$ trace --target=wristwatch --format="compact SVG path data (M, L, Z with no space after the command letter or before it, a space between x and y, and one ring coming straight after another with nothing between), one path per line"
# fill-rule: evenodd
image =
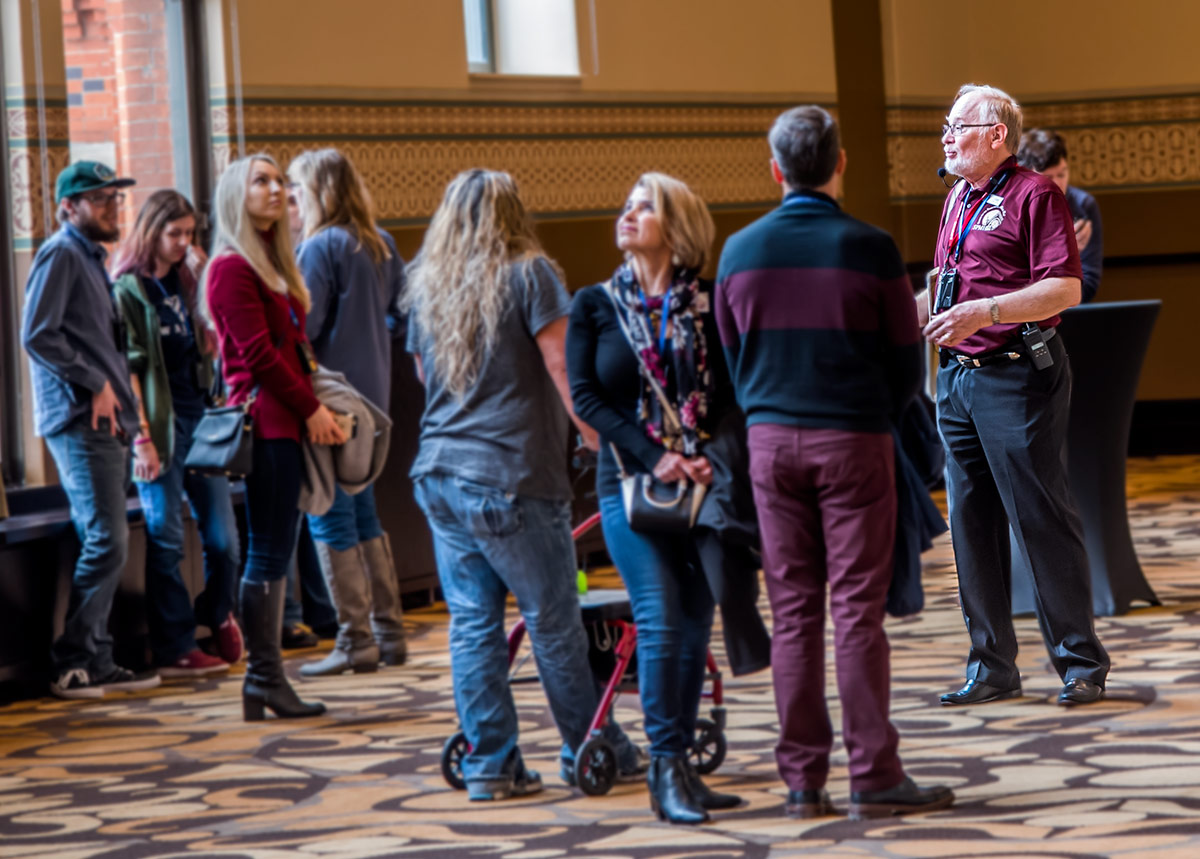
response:
M992 324L1000 324L1000 313L997 301L994 297L988 297L989 304L990 316Z

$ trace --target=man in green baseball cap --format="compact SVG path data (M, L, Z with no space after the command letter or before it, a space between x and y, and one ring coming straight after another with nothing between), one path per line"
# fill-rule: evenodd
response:
M117 584L127 559L128 533L125 502L129 486L129 446L139 427L138 409L131 386L123 326L104 264L107 252L100 243L118 239L121 189L135 180L120 178L106 165L84 161L70 165L57 177L56 190L60 228L39 247L27 281L21 340L29 355L36 433L43 438L55 461L83 547L75 567L63 633L53 642L50 692L62 698L99 698L111 691L151 688L161 681L156 673L137 673L115 664L108 621Z

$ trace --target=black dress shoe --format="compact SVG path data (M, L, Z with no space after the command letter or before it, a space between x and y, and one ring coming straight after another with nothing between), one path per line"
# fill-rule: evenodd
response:
M933 811L949 807L954 802L954 794L948 786L919 787L907 776L902 782L889 790L852 792L848 815L850 819L858 821L889 816Z
M1059 695L1057 703L1062 706L1073 706L1083 704L1093 703L1104 697L1104 688L1095 682L1080 678L1073 678L1064 685Z
M808 789L804 790L789 790L785 808L785 814L792 818L808 819L832 815L836 813L827 791L823 789Z
M943 705L964 705L977 704L1020 697L1022 693L1019 686L1013 689L1003 689L972 679L966 681L965 685L959 690L940 696L940 700Z

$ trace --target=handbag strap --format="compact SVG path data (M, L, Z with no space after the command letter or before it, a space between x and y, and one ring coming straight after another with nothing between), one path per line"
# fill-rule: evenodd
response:
M619 476L621 480L627 479L629 476L624 467L623 461L615 444L611 442L609 444L618 468Z

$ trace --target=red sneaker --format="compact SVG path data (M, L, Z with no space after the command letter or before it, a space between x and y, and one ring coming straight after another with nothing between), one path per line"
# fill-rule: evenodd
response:
M215 635L217 652L224 661L231 664L235 663L242 658L244 651L244 641L242 633L231 610L225 621L220 624Z
M160 666L157 671L162 678L191 678L228 671L230 667L227 662L207 654L198 649L194 649L170 665Z

